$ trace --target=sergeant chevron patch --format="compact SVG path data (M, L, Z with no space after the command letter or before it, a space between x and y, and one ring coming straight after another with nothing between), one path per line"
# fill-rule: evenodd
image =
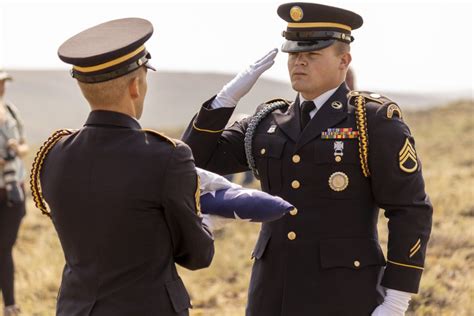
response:
M410 142L408 138L406 138L406 140L402 148L399 153L399 165L401 170L407 173L412 173L416 171L418 167L417 157L416 152L414 148Z

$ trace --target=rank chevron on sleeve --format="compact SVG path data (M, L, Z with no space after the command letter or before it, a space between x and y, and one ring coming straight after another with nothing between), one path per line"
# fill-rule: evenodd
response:
M418 166L416 152L411 143L410 143L408 138L406 138L406 140L402 148L399 153L399 165L401 169L405 172L410 173L412 173L417 170ZM405 165L408 161L412 161L412 166L410 167Z

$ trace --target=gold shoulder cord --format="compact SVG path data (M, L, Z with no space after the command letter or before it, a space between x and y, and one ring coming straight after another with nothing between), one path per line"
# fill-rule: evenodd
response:
M356 97L356 108L357 122L357 126L359 133L359 153L362 170L364 177L369 177L370 173L368 163L368 149L369 143L367 129L367 120L366 115L365 98L360 95Z
M51 218L51 214L47 209L46 203L42 195L40 180L40 174L43 163L48 153L59 140L64 136L72 134L72 130L63 129L57 131L51 136L48 139L40 148L36 155L32 166L30 178L30 185L34 203L37 208L45 215Z

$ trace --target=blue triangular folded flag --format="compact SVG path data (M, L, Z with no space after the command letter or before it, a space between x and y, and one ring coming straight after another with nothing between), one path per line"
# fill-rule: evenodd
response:
M214 191L201 195L201 210L203 214L208 214L221 216L227 218L244 220L254 222L266 222L275 220L282 217L294 208L291 204L281 198L261 191L239 187L231 187Z

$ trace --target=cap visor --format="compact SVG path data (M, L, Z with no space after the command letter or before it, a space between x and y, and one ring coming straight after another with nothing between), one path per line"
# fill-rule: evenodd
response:
M332 45L336 40L332 39L328 40L322 40L307 42L309 41L291 41L287 40L282 46L281 51L284 52L288 53L297 52L302 52L315 51L323 49Z
M147 62L144 66L148 69L153 70L151 71L156 71L155 67L154 67L149 63L151 62Z

